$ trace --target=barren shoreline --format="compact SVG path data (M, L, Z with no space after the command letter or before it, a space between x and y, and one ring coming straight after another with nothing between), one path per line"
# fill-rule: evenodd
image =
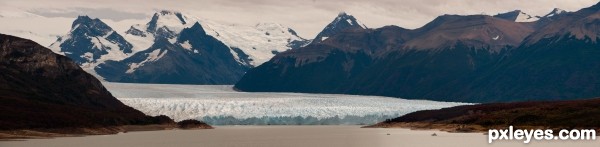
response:
M20 140L25 139L47 139L59 137L81 137L97 135L113 135L121 133L137 132L144 131L153 131L176 130L178 129L183 130L208 129L214 129L210 126L196 126L188 128L184 127L183 128L179 127L175 124L163 124L161 125L131 125L111 127L93 128L69 128L47 129L32 129L18 130L0 131L0 141Z
M326 146L331 147L363 147L367 146L380 147L391 147L404 146L419 147L440 146L449 147L482 146L511 147L519 146L538 147L556 147L563 146L596 147L600 144L600 140L592 141L534 141L529 144L525 144L521 141L499 141L492 144L487 143L487 136L482 133L452 133L435 130L413 130L401 128L361 128L361 126L353 126L337 125L333 126L218 126L214 129L202 130L181 130L177 129L160 131L145 131L122 133L111 135L95 135L80 137L61 137L50 139L23 139L23 141L0 141L0 146L32 147L37 146L54 147L75 146L98 147L112 146L153 147L178 146L185 147L189 146L218 147L224 146L233 147L267 147L271 146L284 147ZM436 136L432 136L435 132Z

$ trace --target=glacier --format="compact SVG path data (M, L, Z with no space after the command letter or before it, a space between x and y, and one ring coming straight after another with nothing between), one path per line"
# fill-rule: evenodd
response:
M468 103L440 102L425 100L409 100L398 98L371 96L328 94L282 93L258 92L239 92L234 90L232 85L188 85L154 84L112 83L106 82L104 84L109 91L122 102L149 115L166 115L177 121L188 119L194 119L204 121L212 125L360 125L373 124L388 119L397 117L414 111L436 109L461 105L468 105Z

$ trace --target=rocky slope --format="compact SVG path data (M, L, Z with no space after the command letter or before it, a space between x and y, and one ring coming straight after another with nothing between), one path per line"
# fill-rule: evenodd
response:
M493 67L477 76L469 86L457 91L460 95L448 94L455 97L460 96L474 98L486 98L493 101L522 100L558 100L588 98L600 96L600 79L599 75L600 71L600 60L597 58L600 54L597 34L600 34L600 4L574 12L566 14L527 37L519 48L515 49L511 54Z
M165 116L151 117L122 103L111 95L98 80L81 69L77 64L67 57L55 54L50 50L32 41L7 35L0 34L0 69L3 73L0 76L0 111L0 131L29 129L34 130L61 129L67 130L77 128L87 128L91 129L129 125L168 124L174 125L173 120Z

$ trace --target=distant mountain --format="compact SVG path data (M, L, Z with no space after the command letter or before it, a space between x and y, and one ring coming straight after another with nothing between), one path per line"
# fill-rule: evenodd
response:
M55 54L50 50L32 41L7 35L0 34L0 69L2 73L0 77L0 102L2 103L0 117L0 130L40 129L73 128L85 128L89 130L97 128L125 125L139 125L164 123L173 124L173 120L167 117L153 117L147 116L141 112L125 105L111 95L97 79L82 70L77 64L67 57Z
M286 52L276 56L270 61L250 71L236 84L236 88L246 91L282 91L328 93L370 94L379 95L421 98L445 83L467 75L472 74L493 64L509 50L519 45L523 39L534 30L522 24L482 15L467 16L451 15L445 15L437 18L419 29L411 30L391 26L373 30L355 29L348 29L320 43L314 43L306 47Z
M197 22L201 24L206 33L227 45L238 62L246 66L251 67L257 66L270 59L274 54L294 48L298 48L307 44L308 40L299 37L294 30L274 23L260 23L254 26L247 26L231 24L223 24L207 20L197 18L175 11L163 10L154 14L151 20L146 24L141 24L133 25L126 33L134 40L146 40L145 46L149 46L157 38L161 38L174 39L184 28L188 28Z
M501 13L493 16L494 17L504 19L511 21L518 22L533 22L538 20L542 17L538 16L533 16L521 11L522 10L516 10L505 13Z
M148 49L137 53L132 56L121 61L109 61L96 67L98 74L104 77L109 81L151 83L205 84L220 84L235 83L243 74L249 68L236 61L229 48L224 44L206 33L200 24L197 22L190 28L185 28L178 33L176 38L156 38L153 45ZM174 39L174 42L169 41Z
M522 23L490 16L478 15L465 16L451 15L440 16L424 26L416 30L395 29L394 35L378 36L376 32L384 32L394 27L386 27L372 30L348 29L333 36L322 42L314 43L305 47L285 52L275 56L272 60L249 71L234 87L240 90L250 91L304 92L321 93L339 93L369 95L380 95L406 98L469 102L497 102L539 100L559 100L587 98L600 96L597 78L600 62L597 58L598 40L598 5L575 12L548 14L553 20L539 28L531 27L531 23Z
M521 46L517 48L508 56L489 70L483 72L470 84L456 94L448 94L454 97L462 96L473 98L484 98L494 101L519 100L558 100L599 97L600 95L600 59L596 57L600 56L599 36L600 32L600 4L574 12L566 13L527 37Z
M543 16L533 16L521 11L522 10L517 10L505 13L501 13L496 15L494 15L494 17L503 19L511 21L518 22L526 23L530 25L535 29L538 29L542 27L563 16L568 13L570 13L566 11L558 8L555 8L549 13Z
M238 62L250 67L256 67L269 60L275 55L282 52L304 46L311 41L298 36L294 30L276 23L259 23L253 26L233 25L222 24L210 21L200 21L207 33L225 44L231 48L231 52Z
M61 37L49 47L56 51L63 54L72 59L78 64L84 66L101 62L108 60L117 60L128 56L127 54L132 53L132 45L119 34L106 24L98 19L92 19L87 16L80 16L72 23L71 30L67 35Z
M274 55L284 51L305 46L309 41L298 36L292 29L273 23L261 23L254 26L247 26L218 23L193 17L180 12L163 10L154 14L147 23L133 25L121 36L100 20L82 16L75 20L71 31L51 46L57 52L74 59L87 71L108 81L125 82L207 84L233 84L242 76L247 69L257 66L268 60ZM189 38L185 41L180 41L185 29L189 30L186 36L203 36L200 38ZM159 70L167 67L172 68L171 70ZM193 26L201 30L190 30Z
M553 18L559 16L563 14L568 13L568 12L559 8L554 8L551 12L543 16L543 18Z
M317 43L321 42L334 35L347 29L367 29L367 27L363 24L358 21L355 17L344 12L340 12L337 17L322 30L312 41L313 43Z
M473 15L469 16L451 15L444 15L438 17L431 22L420 28L413 31L415 37L402 46L404 48L418 50L442 50L452 48L457 45L461 44L468 48L481 49L491 52L498 52L509 47L515 47L519 45L523 39L533 31L533 30L522 24L504 20L484 15Z

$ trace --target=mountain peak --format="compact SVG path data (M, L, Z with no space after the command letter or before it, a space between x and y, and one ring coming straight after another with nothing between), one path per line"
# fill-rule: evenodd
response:
M85 25L90 26L96 24L100 24L98 23L105 24L98 19L97 18L93 19L86 15L83 15L79 16L73 21L71 29L75 28L78 25Z
M81 15L77 17L76 20L87 21L92 21L92 20L89 16L85 15Z
M367 29L367 27L363 24L358 21L355 17L345 12L340 12L337 17L322 30L316 37L313 41L313 43L316 42L320 42L334 35L347 29Z
M172 10L162 10L156 13L159 13L161 15L174 15L181 14L181 12Z
M558 8L554 8L551 12L543 16L547 18L556 16L566 12L567 11Z
M342 11L338 13L338 17L349 16L346 12Z
M341 22L342 23L347 23L351 25L355 25L360 26L364 28L366 28L366 26L358 21L355 17L343 11L341 13L340 11L338 15L331 24L336 24ZM342 20L346 20L345 22Z
M72 30L70 31L78 32L81 34L86 34L86 33L93 36L102 36L114 30L112 28L100 20L101 19L95 18L93 19L88 16L79 16L73 21L72 26Z
M156 29L156 27L158 24L159 23L167 25L171 24L174 25L180 24L183 25L187 24L186 18L181 12L168 10L162 10L154 14L150 22L148 22L148 29Z
M503 19L516 22L531 22L539 20L540 17L538 16L533 16L526 13L520 10L515 10L508 12L504 13L500 13L496 15L492 16L494 17Z
M206 34L206 33L203 28L199 22L195 22L193 26L191 27L190 28L190 29L195 30L202 33L202 34Z
M91 18L87 16L79 16L73 21L72 28L68 34L57 39L50 47L55 49L55 51L64 53L65 55L81 65L90 63L91 64L96 63L100 60L102 61L110 59L119 59L123 56L114 56L117 55L123 55L132 52L132 45L105 23L97 18ZM101 59L102 56L110 53L115 53L115 54L107 56Z

